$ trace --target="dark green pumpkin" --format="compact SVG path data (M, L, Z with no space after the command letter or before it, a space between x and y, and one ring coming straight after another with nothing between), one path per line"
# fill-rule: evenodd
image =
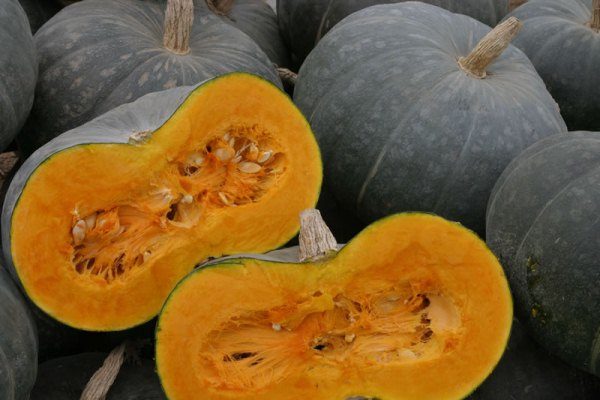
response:
M24 153L29 153L62 132L78 126L105 112L148 93L183 85L191 85L231 71L243 71L257 74L279 85L280 81L271 62L254 41L213 14L204 2L195 4L193 28L189 40L189 52L182 54L183 49L169 49L163 45L165 2L161 0L88 0L66 7L42 27L35 36L40 66L40 73L32 115L24 132L18 139ZM170 0L168 3L193 7L191 0Z
M570 130L600 130L600 73L600 58L599 53L600 45L600 18L595 30L591 26L593 0L530 0L511 14L524 21L524 28L514 43L527 54L559 105L564 118ZM600 2L597 2L599 8L597 12L600 17Z
M37 72L37 64L32 36L27 16L17 0L5 0L0 3L0 42L2 46L0 53L0 151L4 150L21 128L32 106Z
M292 53L292 57L295 67L299 68L306 57L322 37L335 25L347 16L357 11L374 5L396 3L408 0L277 0L277 6L280 28L285 39ZM494 27L508 12L508 0L422 0L426 3L441 7L453 12L468 15Z
M452 220L457 220L480 234L484 232L486 203L494 183L508 163L526 147L541 138L566 129L557 107L527 57L515 47L509 46L500 57L488 67L486 78L479 79L463 71L456 60L471 53L476 42L491 29L474 19L422 3L415 2L371 7L353 14L335 27L316 47L300 70L293 98L310 122L317 136L325 163L326 184L338 202L366 223L396 212L410 210L434 212Z
M27 400L30 391L35 381L37 369L37 338L33 321L21 295L3 266L0 265L0 400Z
M516 319L513 323L510 339L504 355L492 374L486 380L467 400L566 400L570 399L585 400L595 400L600 392L600 380L593 376L575 369L549 354L530 337L520 323Z
M534 338L550 351L571 364L600 376L600 274L600 133L576 132L547 138L529 148L511 163L497 182L489 202L487 218L487 237L489 246L500 259L507 273L515 299L516 310Z
M86 385L92 376L102 365L107 356L107 353L85 353L77 355L47 361L39 366L38 378L32 391L30 400L79 400ZM154 371L154 363L149 360L141 360L138 364L126 361L121 368L114 383L106 396L106 400L160 400L167 399L164 395L157 376Z

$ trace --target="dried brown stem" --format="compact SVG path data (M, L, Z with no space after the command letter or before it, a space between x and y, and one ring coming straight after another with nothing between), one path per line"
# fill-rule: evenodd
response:
M235 0L206 0L207 7L211 10L214 14L222 16L228 16L230 12L233 7Z
M112 351L105 360L101 368L96 371L86 386L79 400L104 400L107 394L115 380L125 359L127 344L123 343Z
M522 27L522 23L515 17L511 17L497 26L481 40L467 57L460 58L458 62L461 68L466 72L474 77L482 79L487 76L486 70L504 51L510 44L512 40Z
M281 80L285 83L290 85L291 86L295 86L297 78L297 74L290 70L286 68L281 67L277 67L277 71Z
M193 0L168 0L165 13L164 27L163 44L165 48L174 53L179 54L187 54L190 50L189 44L194 16L194 9Z
M600 32L600 0L595 0L593 1L592 10L592 18L590 23L590 27L596 32Z
M316 261L325 258L333 253L337 252L337 243L335 238L323 220L319 211L315 209L307 209L300 214L301 226L299 238L300 248L300 261Z

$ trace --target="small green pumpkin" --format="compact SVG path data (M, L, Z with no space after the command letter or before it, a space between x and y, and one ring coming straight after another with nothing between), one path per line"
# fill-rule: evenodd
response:
M487 240L490 247L500 259L507 273L515 300L516 311L533 336L550 351L571 364L600 377L600 331L597 326L600 319L600 270L598 262L600 256L600 132L573 132L565 135L556 135L543 140L530 147L511 163L497 182L490 199L487 215Z

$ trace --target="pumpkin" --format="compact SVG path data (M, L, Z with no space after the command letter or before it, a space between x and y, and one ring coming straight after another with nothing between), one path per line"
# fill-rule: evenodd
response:
M0 398L4 400L27 400L30 391L35 381L37 369L37 341L34 323L20 294L5 269L0 265Z
M4 150L11 142L24 123L32 106L37 70L35 50L29 24L25 13L17 0L6 0L0 3L0 40L2 44L2 50L0 54L0 151Z
M487 219L487 243L502 261L511 283L518 313L533 336L550 351L573 365L600 376L600 332L597 327L600 316L600 270L597 265L600 254L600 227L598 216L600 212L600 133L574 132L567 135L556 135L541 141L528 149L510 164L496 184L489 203Z
M40 77L36 89L36 99L26 131L20 136L19 143L23 152L28 154L55 136L80 125L122 104L130 102L145 94L178 86L193 85L215 76L233 71L244 71L260 75L279 85L281 84L271 61L249 37L224 22L212 13L202 1L194 7L192 0L170 0L166 2L157 0L89 0L66 7L39 30L35 37L40 66Z
M331 0L327 1L319 0L277 0L280 30L292 53L292 57L297 68L302 64L305 58L326 33L338 23L347 16L355 12L374 5L397 3L403 2L408 0ZM444 8L453 12L468 15L494 27L508 12L508 0L423 0L423 2Z
M271 6L263 0L205 0L218 15L221 15L224 21L236 27L249 36L257 43L274 64L281 66L287 66L289 63L289 58L288 51L279 33L277 17Z
M287 96L272 84L258 77L244 73L231 73L196 86L149 94L135 102L120 107L57 138L35 152L18 171L9 188L3 209L2 230L5 257L32 301L54 319L75 328L99 331L121 330L141 324L155 316L174 285L199 262L209 257L248 251L262 252L282 245L295 235L299 225L294 217L301 210L316 203L322 174L319 150L306 121Z
M169 297L159 317L156 339L157 372L169 400L195 399L200 392L206 400L228 399L329 400L360 396L385 399L457 399L469 394L492 371L506 346L512 319L512 304L508 286L499 262L477 236L459 225L435 216L423 214L402 214L390 216L371 225L337 253L335 240L322 224L316 211L304 212L300 240L300 258L305 260L324 253L328 256L309 262L291 263L289 251L272 255L221 260L198 269L181 281Z
M494 183L508 163L530 144L543 137L567 130L557 106L526 56L508 43L519 28L519 22L512 18L492 31L480 22L424 3L414 2L376 6L355 13L336 26L319 44L307 59L299 72L293 99L309 120L321 147L327 179L326 185L340 204L367 223L394 212L409 210L428 211L462 223L480 234L484 233L486 203Z
M600 78L597 72L600 68L600 59L596 57L597 49L600 44L600 0L531 0L515 10L512 14L522 20L524 24L523 32L514 43L527 54L559 105L563 116L570 130L600 130L600 94L597 89L600 84Z
M79 400L86 384L97 370L101 367L107 355L103 353L84 353L51 360L40 364L38 378L32 391L30 400ZM119 372L107 395L105 400L161 400L165 399L163 392L154 370L152 361L140 358L137 363L125 362Z
M492 374L467 400L524 399L531 400L566 399L594 400L600 392L600 380L593 376L578 370L564 363L551 355L534 341L526 332L522 324L514 319L508 345L500 362Z

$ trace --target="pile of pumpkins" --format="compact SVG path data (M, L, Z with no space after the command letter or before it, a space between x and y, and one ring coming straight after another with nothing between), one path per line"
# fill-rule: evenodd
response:
M600 49L600 0L276 0L0 0L0 151L17 150L21 160L5 181L2 193L0 289L0 399L341 399L600 399ZM337 243L314 209L315 204L344 248Z

